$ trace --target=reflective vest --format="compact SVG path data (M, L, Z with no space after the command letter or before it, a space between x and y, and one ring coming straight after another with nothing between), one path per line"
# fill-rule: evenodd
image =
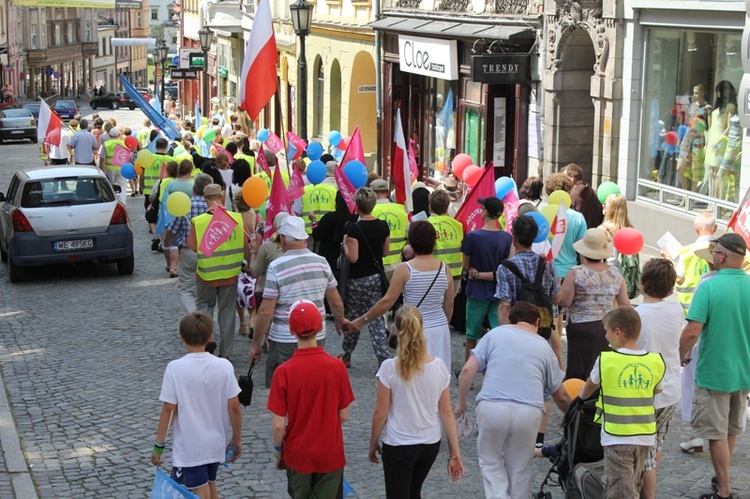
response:
M244 239L243 235L244 227L241 214L229 211L228 213L237 223L232 235L214 251L211 257L204 254L200 249L201 242L207 228L212 219L213 215L208 212L191 219L195 230L197 245L197 275L204 281L214 281L237 277L241 271L244 254Z
M114 154L115 148L118 144L122 147L126 147L125 142L119 139L109 139L104 144L106 155L104 167L105 168L112 171L120 171L121 166L111 164Z
M142 148L148 147L150 133L153 128L142 128L137 132L136 136L139 143Z
M683 266L683 282L677 285L676 288L678 301L681 305L685 314L687 314L689 308L701 276L709 272L710 268L707 262L694 254L695 250L708 247L707 242L702 245L695 244L686 246L680 251L679 256Z
M323 215L336 210L335 201L337 190L335 186L328 184L322 183L316 185L310 184L305 186L302 198L302 217L305 222L305 230L309 236L312 232L311 221L309 217L310 212L314 212L317 222L321 219Z
M406 244L406 238L408 226L408 219L404 205L395 203L377 203L371 214L375 217L388 223L390 231L390 243L388 255L383 257L383 265L388 265L398 263L400 259L400 254Z
M451 269L451 273L453 277L457 277L461 275L462 265L462 254L460 250L464 234L462 224L453 218L446 215L432 215L427 219L435 228L437 235L436 246L433 255L444 263Z
M266 171L262 171L257 175L266 183L269 194L270 194L272 187L272 179L269 175L264 172ZM290 181L288 173L284 169L280 169L278 167L271 171L273 172L280 170L284 184L287 189Z
M153 160L151 165L144 169L144 191L146 195L150 194L154 184L160 177L162 165L174 158L166 154L157 153L153 155Z
M666 366L660 353L648 353L641 355L631 355L613 351L600 353L601 390L597 404L597 411L594 422L601 423L603 418L603 428L606 433L616 436L652 435L656 433L656 417L654 405L654 390L664 377Z
M234 155L234 160L243 159L247 161L248 162L251 174L252 176L254 173L255 159L254 157L240 152Z

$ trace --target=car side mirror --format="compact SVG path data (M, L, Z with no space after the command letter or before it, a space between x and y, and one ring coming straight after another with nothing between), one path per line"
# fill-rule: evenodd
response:
M0 192L0 202L5 202L6 200L4 193Z
M114 191L116 194L120 194L122 191L122 189L120 185L114 185L113 187Z

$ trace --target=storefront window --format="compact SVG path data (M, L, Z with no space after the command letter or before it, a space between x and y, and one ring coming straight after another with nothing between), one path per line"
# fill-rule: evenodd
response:
M737 91L743 72L739 55L740 34L669 30L649 30L648 35L647 61L644 70L643 115L639 178L730 202L738 202L740 179L743 129L740 125L737 113ZM685 198L666 196L665 202L683 203Z
M442 181L448 172L448 165L455 154L456 144L456 95L457 87L456 82L439 79L430 79L433 87L430 94L435 96L431 106L432 119L430 125L429 143L428 147L429 153L428 161L429 169L428 175Z
M481 148L479 147L480 125L480 115L479 110L475 108L467 107L464 112L464 137L463 150L472 158L473 164L480 165L481 158L480 157Z

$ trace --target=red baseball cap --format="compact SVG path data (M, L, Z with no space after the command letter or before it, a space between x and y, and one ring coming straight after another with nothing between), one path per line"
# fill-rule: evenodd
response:
M292 333L302 337L307 337L313 335L322 330L322 317L317 307L313 302L306 300L299 300L293 304L290 310L289 321L289 326Z

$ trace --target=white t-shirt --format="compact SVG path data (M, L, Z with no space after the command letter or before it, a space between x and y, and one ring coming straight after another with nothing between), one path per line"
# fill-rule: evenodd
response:
M224 170L219 169L219 172L225 185L225 202L224 204L226 209L231 209L231 201L229 193L229 188L232 184L233 169L228 168Z
M679 354L679 343L684 323L684 315L681 305L676 302L661 301L656 303L644 303L636 307L642 323L641 332L637 342L638 347L643 350L654 353L660 353L664 359L666 366L666 371L662 383L663 391L655 396L654 405L657 410L666 407L679 403L681 394L681 364Z
M221 134L223 138L228 138L233 129L232 125L229 122L225 123L221 131Z
M383 443L394 446L438 443L443 435L438 406L439 400L444 390L449 386L450 376L444 362L437 358L423 365L423 372L415 374L409 382L404 382L397 372L395 358L384 361L376 375L382 384L391 390L391 398L389 410L384 430Z
M623 436L615 436L605 432L604 425L602 425L601 434L601 446L626 445L651 446L655 446L655 434L651 435ZM590 375L593 383L600 385L601 382L599 357L597 357L593 368ZM620 347L617 351L624 354L633 355L643 355L649 352L642 350L633 350ZM656 389L663 389L663 381L656 385Z
M240 393L232 364L227 360L216 357L206 352L188 354L179 359L170 362L166 368L159 398L160 401L177 405L176 417L172 421L173 440L171 465L177 467L190 467L224 461L227 443L230 439L230 429L228 407L228 401Z

